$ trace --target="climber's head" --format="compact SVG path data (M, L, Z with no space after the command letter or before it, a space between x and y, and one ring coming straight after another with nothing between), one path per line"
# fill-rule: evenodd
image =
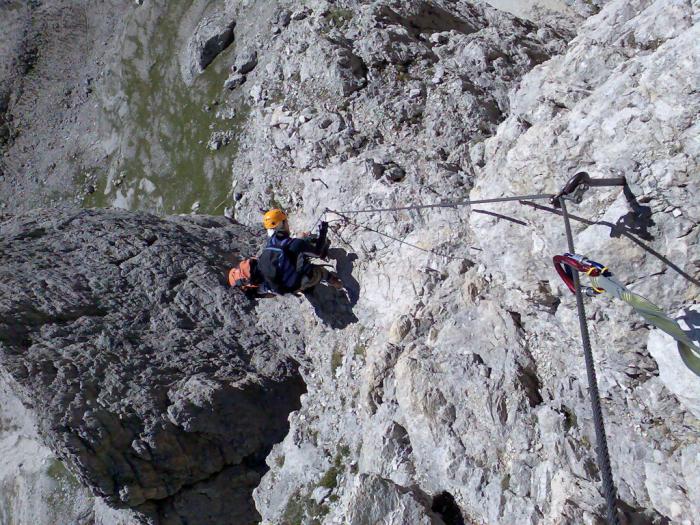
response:
M268 236L272 236L277 232L282 232L289 233L289 227L286 213L279 209L272 209L265 213L263 220L263 227L268 231Z

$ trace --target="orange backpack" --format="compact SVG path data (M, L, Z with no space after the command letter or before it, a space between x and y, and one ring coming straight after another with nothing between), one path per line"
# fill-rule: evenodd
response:
M260 283L253 277L256 270L257 262L257 258L249 258L240 262L238 266L231 269L228 275L228 279L230 286L240 288L245 292L255 290L259 287Z

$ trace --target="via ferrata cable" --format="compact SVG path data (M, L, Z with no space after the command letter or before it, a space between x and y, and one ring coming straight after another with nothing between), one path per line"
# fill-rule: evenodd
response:
M605 430L595 369L581 288L577 272L572 272L573 277L580 330L586 367L596 440L597 461L603 485L603 489L607 510L607 520L609 525L619 525L616 508L616 490L612 474ZM564 197L562 196L559 201L564 222L569 253L575 253L572 231Z

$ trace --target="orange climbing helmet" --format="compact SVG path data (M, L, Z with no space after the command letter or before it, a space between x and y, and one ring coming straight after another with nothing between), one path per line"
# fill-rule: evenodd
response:
M272 209L265 213L263 220L263 225L265 229L275 229L287 220L287 214L279 209Z

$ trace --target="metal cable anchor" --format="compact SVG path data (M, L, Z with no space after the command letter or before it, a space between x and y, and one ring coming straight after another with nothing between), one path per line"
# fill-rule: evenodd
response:
M600 178L592 178L587 172L581 171L571 177L561 191L550 199L550 203L554 206L560 208L560 199L565 198L572 201L577 204L581 203L585 192L591 187L616 186L626 186L626 177Z

